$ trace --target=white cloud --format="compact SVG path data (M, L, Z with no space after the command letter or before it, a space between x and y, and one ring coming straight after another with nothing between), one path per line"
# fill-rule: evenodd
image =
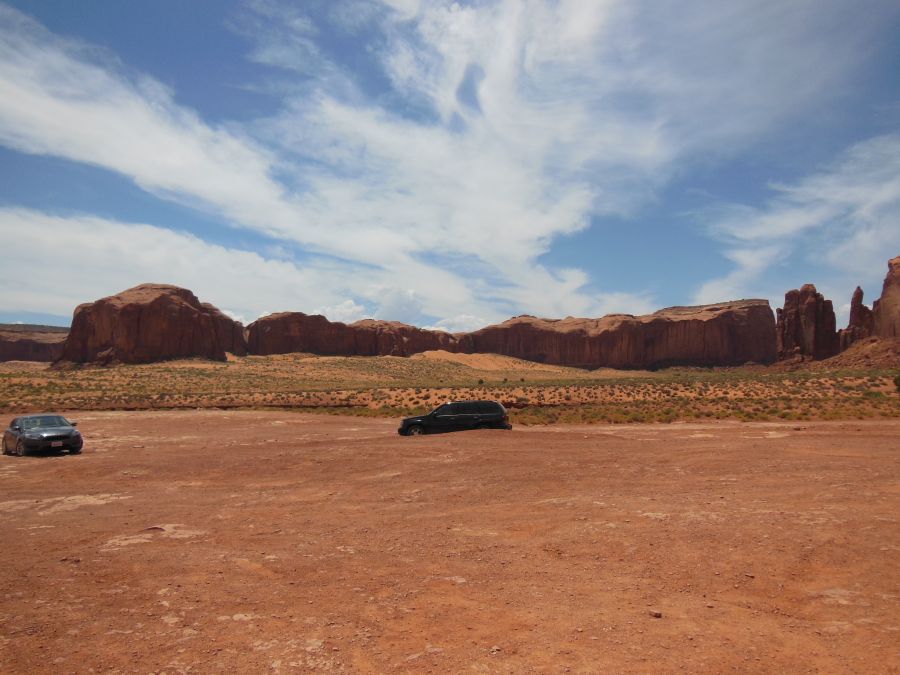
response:
M843 300L859 285L868 290L868 300L877 297L888 259L900 252L900 134L887 134L855 144L828 166L792 185L773 185L774 196L763 208L753 208L743 205L722 205L708 215L712 232L727 243L726 256L737 266L726 277L708 282L697 292L697 301L709 301L716 295L723 299L751 288L767 290L774 303L780 304L780 296L766 276L793 253L822 273L829 283L816 285L831 298L838 309L839 325L846 319ZM789 282L795 287L817 279L795 279Z
M142 282L169 283L189 288L203 301L212 303L231 316L246 321L275 310L315 311L306 288L317 288L316 300L329 302L335 314L325 313L332 319L346 318L346 312L356 305L344 295L349 282L347 269L321 260L299 266L283 260L266 259L256 253L210 244L188 234L143 224L124 223L92 217L59 217L31 210L0 208L0 237L7 242L15 242L16 254L0 265L0 310L9 311L21 310L69 316L77 305L115 293Z
M424 329L431 330L444 331L450 333L471 332L487 326L490 323L481 317L467 314L462 314L457 316L444 319L431 326L425 326Z
M364 306L355 302L351 299L347 299L340 303L329 307L320 307L314 310L313 313L323 315L333 321L339 321L345 323L351 323L361 319L366 318L367 314Z

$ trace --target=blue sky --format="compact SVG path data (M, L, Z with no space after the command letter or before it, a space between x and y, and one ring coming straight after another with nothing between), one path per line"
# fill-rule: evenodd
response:
M843 325L853 287L862 285L868 302L877 297L889 257L900 254L900 6L894 0L753 1L664 3L647 0L448 2L401 0L138 2L0 1L0 228L6 255L0 270L0 320L67 324L76 305L149 281L182 285L246 323L268 312L297 310L349 321L370 316L453 330L469 330L522 313L553 317L649 312L662 307L761 296L777 307L787 290L811 281L834 302Z

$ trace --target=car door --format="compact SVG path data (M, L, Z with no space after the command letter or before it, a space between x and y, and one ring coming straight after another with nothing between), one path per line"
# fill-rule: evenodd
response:
M480 423L481 419L481 415L476 402L465 402L463 403L455 403L454 406L457 410L456 423L456 428L460 430L475 429Z
M456 415L454 409L454 404L446 403L437 408L431 415L432 418L430 426L430 431L441 433L454 430L456 423Z

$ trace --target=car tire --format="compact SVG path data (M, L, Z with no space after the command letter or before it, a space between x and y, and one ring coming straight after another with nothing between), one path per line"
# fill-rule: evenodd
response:
M423 435L425 432L424 428L420 425L411 425L407 431L407 436L412 436Z
M15 454L20 457L25 456L26 452L24 444L20 438L16 444Z

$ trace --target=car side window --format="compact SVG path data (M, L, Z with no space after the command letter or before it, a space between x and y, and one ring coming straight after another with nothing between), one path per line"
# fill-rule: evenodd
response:
M485 414L491 414L497 412L497 405L490 402L480 402L477 404L480 413Z
M452 405L448 403L442 405L435 410L435 415L448 415L453 414Z
M479 414L479 410L477 404L473 403L460 403L455 405L458 409L459 414Z

